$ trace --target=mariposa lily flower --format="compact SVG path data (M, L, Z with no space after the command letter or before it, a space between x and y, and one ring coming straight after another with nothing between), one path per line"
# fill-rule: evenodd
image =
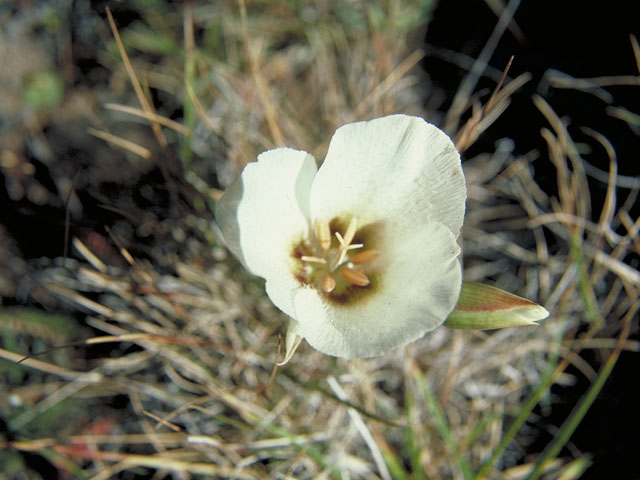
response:
M457 241L465 213L466 186L459 156L450 138L442 131L420 118L403 115L393 115L368 121L344 125L334 133L326 158L319 169L310 153L288 148L269 150L258 156L258 161L247 165L239 179L228 188L216 206L216 218L228 246L250 272L265 279L267 293L274 304L291 318L286 342L288 358L302 338L319 351L339 357L358 358L377 356L417 339L442 324L455 307L461 288L461 268Z

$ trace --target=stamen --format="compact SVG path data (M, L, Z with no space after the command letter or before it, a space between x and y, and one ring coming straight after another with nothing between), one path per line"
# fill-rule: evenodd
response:
M368 249L370 250L365 250L358 253L350 257L349 261L354 264L358 265L370 262L372 260L377 256L378 252L376 249Z
M301 255L297 258L303 262L302 268L303 282L307 284L312 283L326 294L334 292L340 282L340 293L350 285L365 287L370 284L369 277L364 273L356 269L358 265L364 264L376 258L378 251L374 249L361 251L349 258L351 252L357 249L363 249L364 243L352 243L356 237L358 226L358 218L352 217L344 232L333 231L328 222L318 219L315 223L313 245L309 246L301 244L302 251L312 255ZM343 279L337 279L335 273L339 268ZM335 234L336 241L332 240Z
M312 263L316 263L325 265L327 264L327 260L323 258L312 256L308 256L304 255L300 257L301 261Z
M346 267L341 268L341 274L346 281L354 285L362 287L369 285L370 282L368 277L363 273L359 271L352 268Z
M340 265L344 262L345 258L346 258L347 248L345 248L341 247L339 250L339 254L335 259L330 266L330 270L333 271Z
M322 250L327 251L331 248L331 232L329 224L323 220L318 220L316 223L316 236L318 243L322 249Z
M321 284L322 288L326 293L330 293L331 292L335 289L336 285L336 280L330 275L326 275L322 280Z
M358 221L356 217L352 217L352 218L348 226L344 236L344 241L346 245L350 245L353 240L354 239L357 228Z

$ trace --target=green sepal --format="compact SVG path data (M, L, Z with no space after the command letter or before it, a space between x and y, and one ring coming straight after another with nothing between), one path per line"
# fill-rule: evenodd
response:
M548 310L534 302L491 286L473 282L463 282L457 306L444 323L448 327L457 329L476 330L483 330L512 327L537 325L537 321L544 319L549 315Z

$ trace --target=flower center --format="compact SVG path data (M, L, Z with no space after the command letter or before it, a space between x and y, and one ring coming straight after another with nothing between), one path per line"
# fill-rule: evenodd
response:
M338 226L339 220L335 219L330 223L323 220L318 220L315 225L313 235L309 242L302 242L294 251L294 258L298 258L300 267L298 278L305 284L313 285L325 294L337 300L344 296L348 296L355 289L363 289L371 284L369 276L365 272L369 263L377 257L378 251L372 248L365 248L364 241L358 241L358 219L353 217L346 228L341 231Z

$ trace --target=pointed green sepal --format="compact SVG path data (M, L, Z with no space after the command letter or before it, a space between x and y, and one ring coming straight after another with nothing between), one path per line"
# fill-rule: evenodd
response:
M461 291L457 306L444 323L448 327L457 329L482 330L512 327L537 325L536 322L547 317L549 313L545 308L531 301L504 291L494 287L474 282L463 282Z
M299 335L300 329L299 323L295 320L291 318L288 325L286 334L285 345L285 354L283 360L277 363L278 366L284 366L290 361L301 342L303 337Z

